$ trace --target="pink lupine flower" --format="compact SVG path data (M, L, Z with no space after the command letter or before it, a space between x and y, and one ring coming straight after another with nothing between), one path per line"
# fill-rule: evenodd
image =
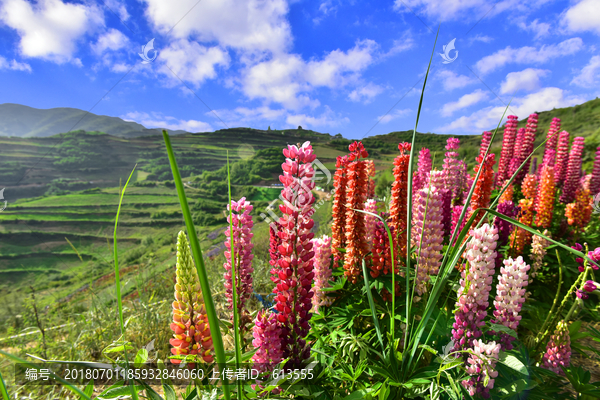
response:
M484 398L490 398L489 390L494 387L495 378L498 376L498 372L494 369L499 358L500 345L495 342L485 343L481 340L475 340L473 343L473 354L469 354L466 371L471 375L470 379L461 381L464 388L468 390L469 394L472 396L479 394ZM489 378L487 386L484 386L486 374Z
M556 160L556 153L560 127L561 125L561 120L558 118L553 118L547 134L547 140L545 148L545 151L542 162L542 166L549 166L554 167Z
M534 150L535 135L537 130L538 114L531 114L528 119L526 129L520 128L517 137L517 144L519 150L517 153L516 148L510 165L510 176L512 176L520 166ZM514 182L520 183L528 172L529 172L531 159L529 159L525 164L516 177Z
M419 190L423 188L427 185L429 173L431 172L432 166L432 161L429 148L422 148L419 153L417 168L417 171L415 171L413 179L413 191Z
M312 299L313 308L316 312L320 306L331 306L333 299L327 296L327 292L322 290L330 286L329 281L332 275L331 262L332 251L331 246L331 237L325 236L321 238L312 240L314 252L315 252L314 261L314 270L315 274L314 279L314 288L313 286L314 295Z
M376 222L378 218L374 216L369 214L365 214L365 222L366 240L370 250L372 248L375 232L375 228ZM364 210L376 214L377 212L377 204L375 199L370 199L365 202Z
M458 236L466 223L467 219L466 217L467 213L465 213L465 216L459 228L457 230L456 227L457 225L461 214L463 209L463 206L459 205L453 207L452 212L451 230L450 232L451 236L456 229L456 236L455 241Z
M489 305L488 299L493 278L497 254L495 250L498 238L498 230L486 223L479 228L470 231L471 238L468 242L463 256L468 262L468 267L461 272L460 287L458 291L458 299L456 303L455 321L452 332L455 342L454 349L459 350L473 347L473 341L482 335L481 329L485 324L484 320L487 315L487 309Z
M563 188L563 192L558 200L565 204L573 202L575 198L577 189L579 188L582 158L584 147L584 137L576 137L573 142L569 156L568 167L567 173Z
M515 144L512 157L509 163L508 171L506 180L513 176L513 175L521 164L523 160L520 155L523 151L526 129L524 128L519 128L516 135ZM517 176L513 182L514 184L520 184L520 180L519 182Z
M554 333L551 337L546 347L546 351L543 357L543 367L561 375L564 375L563 368L568 368L570 364L571 350L570 336L567 323L564 321L559 321L559 322Z
M496 176L495 183L496 187L501 187L509 177L509 165L513 156L517 131L517 116L510 115L505 125L502 147L498 169Z
M558 143L557 148L555 168L555 181L557 186L561 185L566 177L568 168L569 156L569 138L570 134L566 131L562 131L559 135Z
M598 147L596 151L594 164L591 176L592 175L590 183L590 192L593 197L599 193L600 193L600 147Z
M277 317L283 328L282 338L283 358L290 358L288 366L293 369L301 367L310 354L310 348L304 339L308 333L310 326L312 299L313 261L314 253L311 239L315 236L310 230L315 224L311 217L314 212L312 206L315 201L312 191L315 185L313 180L314 174L312 163L316 158L310 142L305 142L300 148L290 145L282 151L287 160L282 166L284 174L279 177L283 185L282 194L284 204L280 205L280 211L285 215L278 220L282 228L278 234L282 241L278 248L278 268L274 268L276 286L274 290L276 303L275 307L279 313Z
M500 270L501 274L496 289L497 294L494 303L496 309L493 314L495 318L494 323L503 325L516 331L522 317L519 315L522 305L525 300L524 296L526 291L524 287L528 285L528 273L530 266L526 264L520 255L515 261L511 258L504 260L504 265ZM513 349L512 342L515 338L503 332L499 332L501 342L503 350L509 350Z
M583 287L584 290L591 293L592 292L598 289L594 281L589 280L587 281L586 281Z
M458 138L448 138L446 148L448 150L445 154L446 158L444 159L443 170L445 174L445 179L446 183L445 187L451 191L451 198L455 201L461 194L463 176L461 174L460 160L458 159L459 155L456 151L459 147L460 141Z
M280 337L283 332L277 320L277 314L263 310L261 310L257 315L254 322L253 333L253 339L252 343L257 352L252 356L253 366L259 373L271 371L280 363L283 357L283 351Z
M430 279L429 275L437 275L441 263L443 246L442 244L443 240L442 201L441 194L436 187L433 186L416 191L413 206L414 210L412 228L412 246L416 246L417 250L417 260L416 291L419 296L426 292L426 284Z
M480 151L479 156L483 157L488 149L489 145L490 145L492 136L492 132L486 131L484 131L482 135L482 139L480 147Z
M452 199L451 197L452 193L445 185L445 175L443 171L434 170L429 173L429 181L428 185L435 186L437 190L441 196L441 208L443 228L443 232L444 236L448 236L451 232L452 220L452 210L451 203Z
M224 264L225 271L224 275L226 294L229 309L233 311L233 298L232 265L235 269L236 281L235 285L237 298L236 299L238 312L240 317L240 330L242 337L246 326L251 320L245 306L253 291L252 266L253 255L252 252L253 246L252 241L253 233L251 232L253 225L252 217L250 213L254 207L243 196L238 202L231 200L231 206L232 228L233 234L230 233L230 228L228 227L225 232L226 239L225 244L226 249L225 253L226 261ZM232 254L231 242L233 239L233 246L234 260L232 260ZM229 214L226 221L230 222ZM233 320L233 313L230 318Z

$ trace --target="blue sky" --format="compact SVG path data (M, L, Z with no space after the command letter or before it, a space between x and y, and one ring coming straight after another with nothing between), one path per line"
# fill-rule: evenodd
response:
M439 25L440 29L418 131L469 135L495 127L511 97L510 113L522 119L533 112L574 105L600 96L600 1L502 0L494 3L481 0L310 1L291 0L151 0L128 1L0 0L0 103L18 103L38 108L73 107L137 122L149 127L164 127L195 132L242 126L282 129L298 126L358 139L366 136L413 128L423 79ZM142 63L142 46L153 38L157 57L147 64ZM444 63L443 46L454 39L455 49L446 53L450 63Z

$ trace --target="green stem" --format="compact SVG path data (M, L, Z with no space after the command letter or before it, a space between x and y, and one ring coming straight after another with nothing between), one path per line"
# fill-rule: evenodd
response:
M544 322L541 329L540 328L540 332L543 332L551 318L558 303L559 296L563 281L563 269L562 262L561 262L559 254L558 249L555 249L559 266L559 281L557 291L551 309Z
M2 399L5 400L9 400L9 396L7 391L5 383L2 376L2 375L0 371L0 392L2 395Z

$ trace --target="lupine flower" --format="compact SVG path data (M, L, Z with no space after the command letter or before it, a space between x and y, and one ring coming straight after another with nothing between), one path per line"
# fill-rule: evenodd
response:
M231 201L232 216L232 228L233 234L231 236L229 226L225 232L226 239L225 244L226 249L225 253L226 261L224 264L225 271L224 276L226 292L225 294L228 301L228 308L233 311L233 298L232 265L235 269L236 281L235 285L237 298L236 299L239 319L241 338L246 326L251 321L248 312L245 307L245 303L250 297L253 291L252 266L252 262L253 256L252 251L253 245L251 241L253 236L252 230L253 224L251 213L253 207L243 196L239 202ZM232 255L231 240L233 240L233 250L235 259L232 261ZM226 219L229 223L229 214ZM233 313L230 318L233 320Z
M474 177L467 173L467 163L463 160L459 160L459 178L457 182L459 186L459 197L457 200L460 204L465 205L466 200L469 192L474 182Z
M543 264L543 260L547 253L546 248L551 245L551 242L542 237L538 235L534 235L532 241L531 257L532 263L532 271L530 274L530 278L535 278L539 270ZM548 237L551 237L551 233L547 229L542 232L542 234Z
M334 302L332 298L327 296L327 292L322 290L330 286L329 281L332 275L331 262L332 251L331 250L331 238L327 236L323 236L322 238L312 240L314 252L315 252L314 261L314 270L315 274L314 279L314 285L313 289L314 293L312 300L314 310L317 311L320 306L330 306Z
M495 342L491 342L486 344L481 340L475 340L473 344L473 350L474 354L469 354L466 371L471 375L470 379L464 380L461 383L471 396L479 394L484 398L490 398L489 392L494 386L495 379L499 373L494 369L499 358L500 345ZM486 374L490 378L486 386L484 386Z
M512 157L509 163L507 178L508 179L512 177L521 164L523 160L521 157L521 153L525 150L523 150L526 130L525 128L519 128L516 135L515 144ZM520 181L517 175L513 181L517 184L521 183L522 177Z
M381 220L377 219L375 227L375 232L372 249L373 255L370 275L374 278L378 277L381 274L390 274L392 267L392 262L389 238L383 222ZM394 256L395 260L398 259L397 253L398 249L397 239L393 227L389 227L394 247ZM399 271L399 266L397 260L395 262L395 270L397 274Z
M389 225L394 228L398 237L398 245L399 247L398 260L403 263L406 258L406 247L408 223L407 222L407 201L408 179L408 169L410 157L411 144L406 142L399 144L400 154L394 160L394 167L393 171L395 179L391 191L390 214L390 220Z
M441 194L436 187L433 186L417 191L413 205L414 209L412 228L412 246L416 246L417 250L417 261L416 290L419 296L426 292L426 284L430 280L429 275L437 275L439 271L439 267L441 263L443 246L442 244L443 240L442 201Z
M590 183L590 193L594 196L600 193L600 147L598 147L596 151L594 164L591 176L592 175Z
M517 131L517 116L509 115L507 120L504 131L502 147L499 163L498 170L495 181L496 186L502 186L506 180L510 178L509 173L509 165L513 156Z
M270 240L269 251L270 259L269 264L273 267L277 266L278 252L278 248L281 243L281 239L278 234L281 228L277 221L273 221L269 226ZM273 279L273 277L270 278Z
M600 247L599 247L592 251L589 251L588 253L588 257L593 261L596 263L600 263ZM600 268L591 262L590 265L594 270L598 270Z
M347 167L346 217L345 236L346 234L346 251L344 261L345 274L349 281L353 283L357 282L362 270L362 259L366 257L369 251L369 245L366 238L365 214L356 210L363 210L367 197L367 187L368 177L366 171L366 163L359 158L369 156L361 142L354 142L350 147L349 163Z
M366 214L364 215L365 220L366 240L369 249L371 249L375 232L375 225L378 218L372 215ZM365 211L377 214L377 204L375 199L368 199L363 207Z
M429 148L422 148L419 153L418 161L417 166L417 171L415 171L413 179L413 190L416 191L421 189L425 187L429 179L428 178L432 168L432 161Z
M450 234L452 225L452 220L451 191L445 187L445 175L443 171L434 170L430 172L428 185L435 186L437 190L441 196L441 208L443 228L443 232L444 236L448 236Z
M585 268L584 263L584 259L580 257L575 258L575 260L579 265L578 266L579 273L580 272L584 272ZM571 248L577 251L581 252L583 251L583 247L581 244L577 243L576 242L574 246L571 246Z
M333 184L335 191L332 206L332 241L333 253L335 262L343 258L343 254L338 249L345 247L346 237L345 238L346 211L346 198L347 176L347 156L337 156L336 169L333 179Z
M310 232L315 223L311 217L314 211L312 207L315 201L312 191L315 185L313 180L314 174L312 163L316 158L309 141L305 142L300 148L290 145L282 151L287 160L282 166L284 174L279 177L284 187L281 194L285 204L279 205L283 216L278 221L282 228L278 234L283 243L279 246L278 268L274 269L276 286L273 291L275 295L277 318L282 326L282 339L283 358L290 358L288 366L293 369L301 367L310 354L310 348L304 339L309 332L312 302L313 259L314 255L312 240L314 233Z
M564 183L562 195L560 197L560 201L565 204L573 202L575 198L577 189L579 185L581 170L582 158L584 147L584 137L576 137L573 142L569 156L567 175Z
M257 352L252 356L253 368L260 373L270 371L282 361L283 357L283 352L281 339L282 331L281 327L277 319L277 314L263 310L260 310L255 319L255 323L253 329L253 339L252 343Z
M486 131L484 131L482 135L482 139L480 147L480 151L479 156L482 157L484 156L490 145L492 137L492 132Z
M532 160L531 171L530 173L535 175L538 170L538 162L537 157L533 157Z
M173 322L169 325L174 334L170 341L172 354L181 356L194 355L208 363L213 362L213 344L203 297L196 268L193 262L188 242L184 232L180 231L178 235L177 246L176 280L175 289L175 300L172 304L173 312ZM182 360L172 359L172 364L179 364ZM190 362L190 366L196 365Z
M543 367L558 374L564 375L563 368L568 368L570 364L571 350L570 336L567 323L564 321L559 321L559 322L554 333L551 337L546 347L546 351L543 357Z
M520 158L522 163L533 151L534 147L535 137L537 129L538 119L538 114L535 113L530 115L527 122L523 145L521 147L521 154ZM529 170L531 159L529 159L525 164L523 168L518 175L521 180Z
M537 213L535 222L538 227L545 228L549 228L551 224L552 220L554 206L555 192L554 167L548 165L543 167L543 170L541 174L541 178L537 193L538 194L537 199L536 211Z
M576 192L575 200L571 203L567 204L565 211L565 215L568 221L568 224L573 226L579 230L583 230L590 221L593 210L593 199L590 195L589 190L580 185Z
M451 191L451 196L453 203L462 195L463 181L464 178L461 173L461 169L460 160L458 159L459 155L456 151L459 147L460 141L458 138L448 138L446 148L448 150L445 154L443 169L445 176L446 183L445 187Z
M509 237L514 228L513 224L500 218L495 218L494 222L494 226L498 229L498 235L499 237L497 245L498 248L505 246L508 242ZM514 219L518 214L518 207L516 207L512 201L506 201L498 204L497 211L501 214ZM502 263L502 258L497 256L496 261L496 268L501 267Z
M487 208L490 203L490 199L493 186L495 154L490 152L484 162L482 156L477 156L477 163L474 169L476 174L481 166L482 170L476 183L471 199L470 210L466 217L470 218L473 212L479 208ZM480 211L474 220L474 226L480 221L484 214Z
M514 191L514 187L511 183L502 194L500 197L499 202L499 204L503 202L512 201L513 201Z
M550 126L548 131L546 144L545 151L542 162L542 166L550 166L554 167L556 160L556 154L559 132L561 124L561 120L558 118L553 118Z
M557 148L555 168L555 180L557 186L561 186L566 178L568 168L569 158L569 140L570 134L566 131L562 131L559 135L558 143Z
M531 174L527 174L524 179L522 183L522 193L525 198L532 200L534 199L537 192L537 178L535 175Z
M528 285L528 272L530 268L523 260L521 256L514 260L511 258L503 261L504 265L500 270L500 274L496 290L497 295L494 302L495 310L493 314L495 318L492 322L507 327L516 331L522 317L519 315L522 305L525 300L524 296L526 291L524 287ZM503 350L509 350L513 349L512 342L515 338L506 333L498 332Z
M513 255L517 255L522 253L525 247L531 240L532 234L524 229L516 226L511 235L510 240ZM531 226L533 219L533 208L531 199L526 198L519 201L519 212L518 221L527 226Z
M584 290L591 293L592 292L598 289L594 281L589 280L587 281L586 281L583 287Z
M375 164L373 160L364 160L366 164L366 168L367 176L369 177L368 182L367 198L374 198L375 196L375 181L374 179L376 171L375 168Z
M456 303L455 321L453 325L452 333L455 342L454 350L460 350L473 347L473 341L481 337L482 333L481 329L485 324L484 320L487 315L487 309L489 305L488 299L492 284L497 254L495 250L498 238L498 230L486 223L479 228L470 231L471 238L468 242L463 257L468 261L469 266L461 272L460 287L458 291L458 299Z
M453 207L452 213L451 230L451 234L455 231L461 214L464 207L460 205L458 205ZM460 226L456 232L456 236L455 241L458 236L466 223L467 219L468 218L463 218L463 220Z

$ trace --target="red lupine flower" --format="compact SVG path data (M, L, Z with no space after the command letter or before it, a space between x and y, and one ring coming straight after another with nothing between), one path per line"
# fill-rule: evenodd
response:
M366 166L367 174L369 178L368 181L368 185L367 196L370 200L371 199L375 197L375 182L374 178L376 173L375 164L373 160L365 160Z
M389 274L391 271L391 267L392 263L389 239L387 232L385 229L384 224L381 220L377 219L375 225L375 229L372 250L373 255L372 258L372 264L370 264L370 275L374 278L378 277L381 274ZM394 245L394 258L397 259L397 254L398 246L394 228L390 226L390 232L392 236L392 240ZM397 274L399 271L399 267L397 262L395 262L395 269Z
M556 186L561 186L563 183L567 173L568 168L569 156L569 133L566 131L562 131L559 135L556 158L555 169L555 178Z
M543 169L540 182L537 193L538 193L536 209L537 214L535 222L538 227L545 228L549 228L552 221L553 211L554 207L555 193L554 167L547 165L543 167Z
M492 132L486 131L484 131L482 135L482 139L480 147L480 152L478 156L483 157L488 150L489 147L491 142L492 136Z
M347 156L337 156L336 170L333 179L333 184L335 191L332 206L332 250L335 262L341 259L343 256L339 249L345 247L346 240L345 238L346 212L346 200L347 178L347 165L348 161Z
M399 251L398 258L403 263L406 258L406 247L407 235L406 231L408 227L407 220L407 204L408 166L410 158L411 144L406 142L399 144L400 155L394 159L394 167L393 171L395 179L391 192L390 215L390 221L389 225L395 229L398 240Z
M502 147L498 169L498 172L496 176L496 186L502 186L507 179L509 179L509 165L513 156L515 148L515 143L517 131L517 116L510 115L505 125Z
M563 203L570 203L574 200L579 183L581 171L582 158L584 147L584 137L576 137L573 142L569 156L567 175L564 183L562 195L561 195L559 200Z

